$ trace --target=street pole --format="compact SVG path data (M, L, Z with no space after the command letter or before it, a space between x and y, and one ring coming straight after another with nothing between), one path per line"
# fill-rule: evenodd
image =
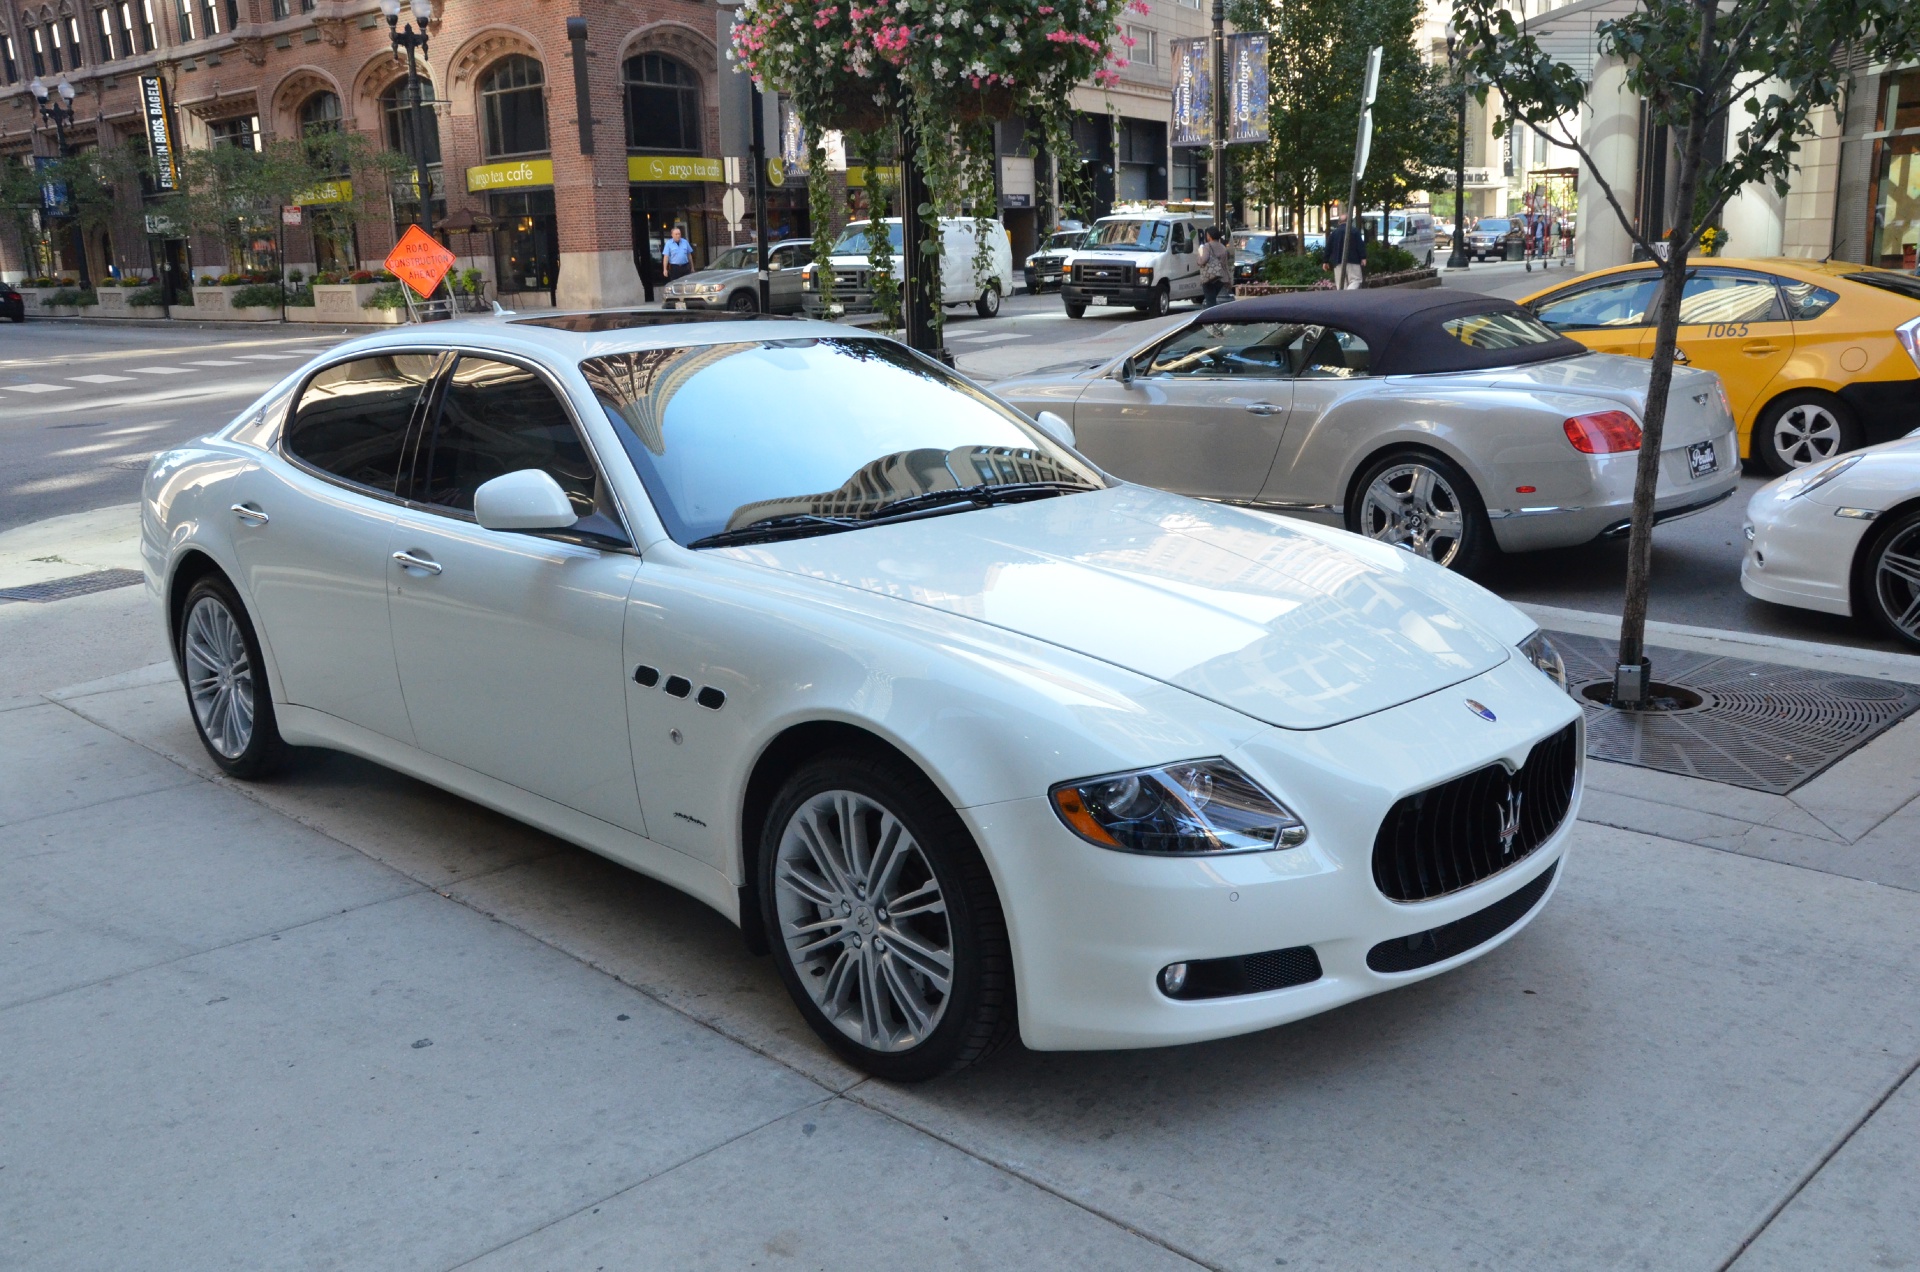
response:
M390 30L390 46L396 54L404 48L407 57L409 114L408 123L409 142L414 152L421 227L429 234L433 232L430 173L425 146L425 134L419 119L422 105L416 55L428 52L432 5L431 0L411 0L412 20L402 30L399 24L401 0L380 0L380 7L388 22Z
M1227 183L1225 167L1227 124L1227 95L1224 29L1225 21L1225 0L1213 0L1211 15L1212 30L1213 94L1213 121L1211 146L1212 168L1213 222L1224 233L1228 230L1227 199Z
M751 86L751 132L750 153L753 166L753 189L755 202L758 309L763 315L771 312L770 274L769 261L770 244L767 197L767 163L763 93L757 81Z
M51 124L55 131L58 156L63 159L71 156L64 128L75 117L71 103L76 93L64 78L58 84L59 101L53 101L45 84L36 76L28 86L36 99L43 122ZM83 230L78 217L69 211L70 229L76 252L78 280L82 290L91 290L92 285Z
M1452 237L1452 246L1447 263L1447 269L1468 269L1469 256L1466 250L1464 236L1464 174L1466 147L1467 85L1456 60L1457 37L1449 32L1447 43L1449 64L1459 82L1459 98L1457 122L1457 150L1454 229Z
M920 142L903 91L896 103L899 145L898 209L902 220L902 300L905 342L912 348L951 365L951 360L941 347L933 307L938 301L940 273L937 255L930 264L926 253L922 251L926 231L918 209L931 200L919 157ZM870 209L870 215L879 216L879 209Z

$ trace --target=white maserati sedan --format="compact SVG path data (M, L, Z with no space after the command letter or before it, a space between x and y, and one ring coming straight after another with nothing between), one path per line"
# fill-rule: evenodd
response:
M1269 1027L1447 970L1496 946L1536 913L1554 886L1582 785L1583 729L1552 645L1513 607L1413 554L1339 531L1125 484L1076 453L1063 420L1029 418L899 343L819 322L605 312L480 320L401 329L344 344L293 375L220 432L157 457L144 485L143 547L148 575L206 749L233 776L259 779L301 745L351 751L504 812L685 890L739 924L751 946L771 954L802 1015L838 1053L877 1076L913 1081L957 1069L1015 1036L1040 1049L1136 1047L1213 1038Z
M1745 529L1748 544L1740 575L1743 589L1756 598L1780 604L1858 618L1909 646L1920 647L1920 432L1799 469L1762 487L1749 501Z

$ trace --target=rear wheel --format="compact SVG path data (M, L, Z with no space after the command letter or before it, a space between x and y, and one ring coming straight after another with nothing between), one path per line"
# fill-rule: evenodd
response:
M225 577L210 574L195 583L182 603L176 622L175 644L195 727L210 756L223 771L248 780L268 775L284 761L287 749L279 734L258 642L243 605Z
M1382 456L1362 472L1346 514L1348 530L1403 548L1434 563L1471 576L1483 569L1497 553L1483 501L1467 475L1448 459L1425 451L1403 451Z
M975 303L976 314L981 318L991 318L997 316L1002 301L997 285L989 284L983 291Z
M1856 612L1897 640L1914 647L1920 647L1920 508L1891 519L1876 531L1862 555L1855 588Z
M1773 474L1782 475L1804 466L1830 458L1860 445L1860 437L1852 413L1837 396L1816 389L1787 393L1769 405L1756 422L1751 449Z
M922 774L897 756L851 753L822 757L796 772L777 795L763 829L759 866L762 907L769 945L789 993L812 1028L841 1057L875 1076L900 1081L926 1080L965 1067L1011 1040L1016 1024L1010 951L1003 914L984 860L951 806Z

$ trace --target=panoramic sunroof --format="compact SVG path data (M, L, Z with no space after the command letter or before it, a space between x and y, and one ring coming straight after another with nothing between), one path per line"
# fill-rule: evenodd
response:
M579 333L597 333L635 328L709 322L739 322L761 320L787 321L778 315L742 314L724 311L612 311L520 318L511 320L515 325L532 325Z

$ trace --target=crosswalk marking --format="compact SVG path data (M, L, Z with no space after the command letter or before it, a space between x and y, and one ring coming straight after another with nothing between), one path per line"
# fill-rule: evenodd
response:
M102 374L87 375L68 377L69 380L93 384L101 384L130 381L132 377L122 375Z
M1017 339L1021 338L1019 333L1004 333L986 333L978 334L968 333L964 338L973 344L985 344ZM957 333L949 339L963 338Z
M246 355L236 355L243 360L271 360L302 359L307 355L294 353L257 353Z
M189 373L186 367L143 366L129 369L136 373L166 375Z
M8 391L35 394L65 390L70 386L41 383L28 383L18 385L0 386Z
M200 360L192 362L188 365L199 366L218 367L241 366L246 364L233 360Z

